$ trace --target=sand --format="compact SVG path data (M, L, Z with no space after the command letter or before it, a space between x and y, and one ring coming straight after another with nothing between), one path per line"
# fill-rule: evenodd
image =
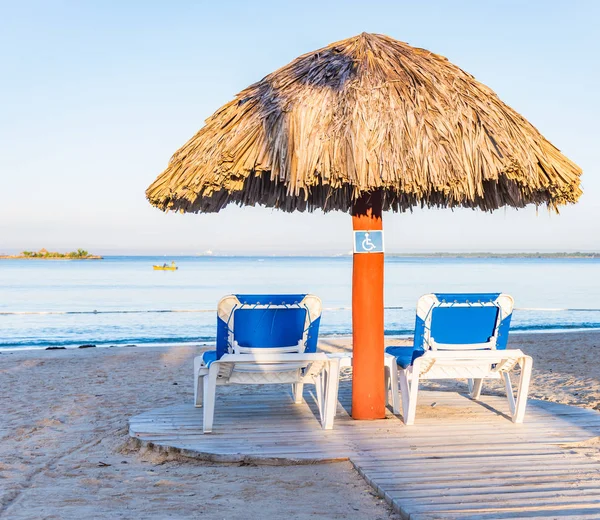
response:
M0 353L0 517L8 519L80 519L87 518L170 519L351 518L378 519L397 518L352 467L350 463L281 467L202 464L196 461L165 460L150 452L139 452L128 445L127 418L148 409L190 400L192 359L201 348L174 347L170 348L124 348Z
M144 518L169 519L341 518L378 519L398 518L355 471L349 463L286 467L212 464L189 460L168 460L152 452L138 451L127 439L127 418L148 409L191 400L191 358L206 347L172 347L168 348L125 348L13 352L0 354L0 517L14 519ZM534 357L534 374L530 393L532 397L591 408L600 409L600 332L512 335L511 346L522 349ZM321 341L325 351L349 349L348 339ZM502 393L502 386L489 384L486 391ZM592 443L580 448L598 452L600 445ZM441 382L429 385L452 388L457 384ZM391 344L402 344L403 340L392 340Z

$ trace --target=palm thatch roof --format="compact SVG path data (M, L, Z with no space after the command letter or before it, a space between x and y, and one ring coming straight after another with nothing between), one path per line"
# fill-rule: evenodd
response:
M580 168L568 159L519 114L501 101L493 91L441 56L382 35L364 33L299 57L246 89L208 118L204 127L173 156L167 168L146 191L147 199L160 209L193 212L217 212L229 203L269 206L287 211L316 209L349 211L361 194L381 191L384 210L404 211L414 206L465 207L493 210L502 206L522 207L528 204L546 204L554 209L563 204L576 202L580 195Z

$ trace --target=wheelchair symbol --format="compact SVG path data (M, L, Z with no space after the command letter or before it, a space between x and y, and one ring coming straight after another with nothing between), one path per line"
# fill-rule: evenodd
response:
M380 230L362 230L354 232L354 253L383 253L384 250L383 245L383 232Z
M365 233L365 237L361 244L364 251L371 251L375 249L377 246L371 241L369 233Z

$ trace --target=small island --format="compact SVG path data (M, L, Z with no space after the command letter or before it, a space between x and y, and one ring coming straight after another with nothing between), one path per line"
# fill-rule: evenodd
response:
M36 252L30 251L24 251L17 255L0 255L0 259L24 259L47 260L99 260L104 258L101 256L88 254L88 251L81 249L66 253L52 252L42 249Z

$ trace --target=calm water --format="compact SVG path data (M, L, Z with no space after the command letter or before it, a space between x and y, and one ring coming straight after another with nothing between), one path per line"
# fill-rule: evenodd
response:
M289 292L296 293L311 292L320 296L325 307L320 333L327 335L349 334L351 317L351 258L223 257L174 257L180 269L175 272L152 271L152 264L172 261L172 257L110 257L100 261L67 262L63 261L0 261L0 348L75 346L85 343L105 345L180 343L213 340L215 332L215 308L220 296L231 293ZM515 297L514 330L539 330L600 328L600 260L584 259L474 259L393 258L386 259L386 335L410 334L414 319L414 309L417 298L426 292L507 292Z

